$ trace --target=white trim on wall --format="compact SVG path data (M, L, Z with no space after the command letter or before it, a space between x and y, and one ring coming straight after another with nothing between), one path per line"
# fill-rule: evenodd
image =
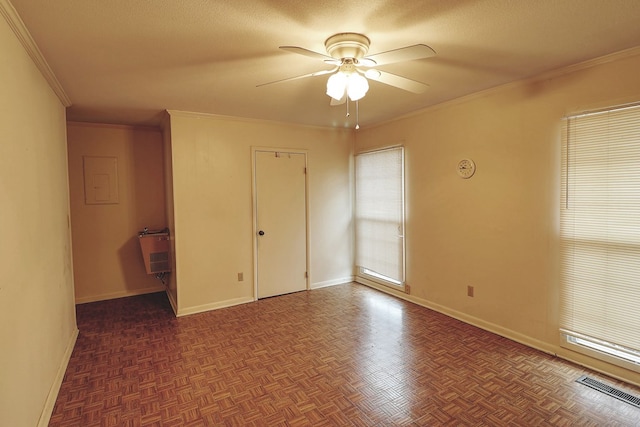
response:
M329 280L321 282L312 283L310 286L310 289L318 289L326 287L345 284L350 283L354 281L354 276L350 276L348 277L342 278Z
M0 0L0 12L5 18L9 26L23 46L25 50L31 58L51 88L65 107L69 107L73 104L62 86L48 64L19 15L11 3L7 0Z
M556 346L530 337L512 330L478 318L443 306L418 297L403 293L360 277L356 277L355 282L375 289L432 310L471 325L551 355L568 361L619 380L638 386L640 386L640 384L627 377L619 374L612 370L599 366L588 359L582 358L580 354L573 352L564 351L560 346Z
M61 361L61 363L56 373L56 375L50 389L38 423L38 427L44 427L48 426L50 419L52 415L59 392L61 386L74 348L80 331L76 328L71 335Z
M159 286L150 287L139 289L132 291L123 291L110 293L77 298L75 300L75 304L82 304L87 303L107 300L120 298L140 295L153 293L160 292L164 292L167 288L163 285L157 285Z
M206 304L198 306L188 307L187 309L179 310L175 317L180 317L195 314L206 312L213 310L225 308L234 306L242 304L254 302L253 297L243 297L212 303Z
M368 126L367 129L371 129L383 126L409 118L421 115L427 112L436 111L453 106L459 105L470 101L488 96L495 93L499 93L536 82L554 79L569 74L612 62L640 55L640 47L634 47L609 54L539 74L529 78L518 80L476 92L446 101L430 106ZM622 104L623 102L615 102Z
M482 329L488 331L549 354L556 355L556 347L542 341L534 339L525 335L459 311L453 310L446 307L429 301L400 291L396 291L387 286L379 284L361 277L357 276L355 281L363 285L368 286L383 292L416 304Z
M312 274L311 269L310 222L309 214L310 208L309 161L308 150L304 149L275 147L251 146L251 158L252 212L253 226L252 230L253 240L253 300L258 300L258 241L257 237L258 229L257 218L258 220L257 199L256 164L256 153L261 152L284 153L301 154L305 156L305 217L306 275L306 290L311 289L310 283Z
M172 293L167 287L166 292L166 294L172 308L174 314L177 318L178 312L178 306L177 302L174 298Z

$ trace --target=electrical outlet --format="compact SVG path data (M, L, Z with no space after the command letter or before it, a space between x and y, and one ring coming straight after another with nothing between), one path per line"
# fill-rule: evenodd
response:
M467 286L467 295L470 297L474 297L474 287L472 286Z
M243 278L243 274L244 273L240 272L238 274L238 281L242 281L244 280Z
M411 289L410 285L406 285L405 283L405 293L409 295L411 294Z

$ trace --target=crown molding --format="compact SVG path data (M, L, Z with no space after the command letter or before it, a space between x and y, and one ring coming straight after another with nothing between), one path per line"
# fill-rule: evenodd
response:
M456 98L438 103L418 110L371 125L366 129L368 130L417 116L426 113L465 103L470 101L488 96L540 81L553 79L601 65L638 56L640 55L640 46L630 48L567 66L541 73L537 75L486 89Z
M245 117L225 115L215 114L217 113L192 112L180 110L166 109L166 114L170 117L179 117L229 121L251 123L277 125L281 126L294 127L342 132L343 131L352 133L356 131L350 128L336 127L331 127L316 125L305 124L274 120L268 119L261 119Z
M41 52L34 41L24 23L9 0L0 0L0 12L5 18L9 26L14 33L49 85L64 106L68 107L72 105L71 101L49 66Z
M133 131L154 132L159 132L163 129L157 126L137 125L104 123L88 122L68 120L66 123L68 127L98 128L117 129Z

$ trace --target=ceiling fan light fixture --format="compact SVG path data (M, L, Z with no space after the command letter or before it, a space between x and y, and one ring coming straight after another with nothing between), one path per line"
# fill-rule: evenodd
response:
M357 33L338 33L328 38L325 42L325 47L329 55L335 59L352 58L363 58L368 51L370 44L370 40L365 35Z
M339 100L343 98L345 91L347 87L348 79L347 75L341 72L337 72L329 77L327 83L327 87L326 94L335 100Z
M352 101L356 101L364 97L368 90L369 86L367 79L361 75L357 73L353 73L348 77L347 92L349 97Z
M381 72L377 70L373 69L368 69L365 73L365 77L369 78L370 79L376 80L381 77Z
M326 69L311 73L288 78L258 85L259 86L324 75L330 75L326 84L326 93L331 99L330 106L340 105L346 103L348 116L348 109L349 101L357 102L365 96L369 88L368 79L417 94L422 94L429 86L421 82L372 68L378 65L383 65L432 57L436 54L434 50L425 44L417 44L387 51L367 56L370 44L369 38L359 33L337 33L326 39L325 44L327 55L296 46L279 46L284 50L301 55L321 60L325 63L334 65L334 69Z

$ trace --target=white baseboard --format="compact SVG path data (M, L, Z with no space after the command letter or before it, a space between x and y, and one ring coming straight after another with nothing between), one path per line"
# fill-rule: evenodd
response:
M96 295L84 297L80 297L75 299L75 304L82 304L87 303L107 300L140 295L165 291L166 287L160 284L161 285L156 286L138 289L130 291L121 291L112 293Z
M551 355L557 355L557 346L552 345L517 332L467 314L443 306L405 293L393 290L390 288L356 276L356 282L373 288L424 307L448 316L487 331Z
M507 328L491 323L470 315L450 309L440 305L422 300L425 303L417 303L420 305L479 328L535 349L551 355L555 356L557 347L545 342L533 338Z
M310 289L317 289L331 286L344 284L349 283L354 281L354 276L350 276L350 277L343 278L330 280L321 282L314 283L310 285Z
M640 387L640 376L635 373L601 361L565 349L559 346L544 342L492 323L420 298L401 292L356 276L356 282L408 301L443 314L479 328L535 349L557 357L622 381L635 385Z
M238 305L256 301L253 297L244 297L223 301L191 307L178 309L177 302L173 301L172 295L167 290L167 295L177 317L185 316ZM310 289L316 289L353 282L353 276L349 277L343 278L333 280L315 283L310 286Z
M47 427L53 412L58 395L61 386L78 336L79 330L76 328L71 335L59 366L53 383L50 389L38 423L38 427Z
M247 303L254 302L254 299L251 297L243 297L239 298L228 300L207 304L180 309L176 312L176 317L180 317L195 314L209 311L233 306Z
M167 287L166 292L167 296L175 316L177 317L178 313L178 305L176 299L175 301L172 293Z

